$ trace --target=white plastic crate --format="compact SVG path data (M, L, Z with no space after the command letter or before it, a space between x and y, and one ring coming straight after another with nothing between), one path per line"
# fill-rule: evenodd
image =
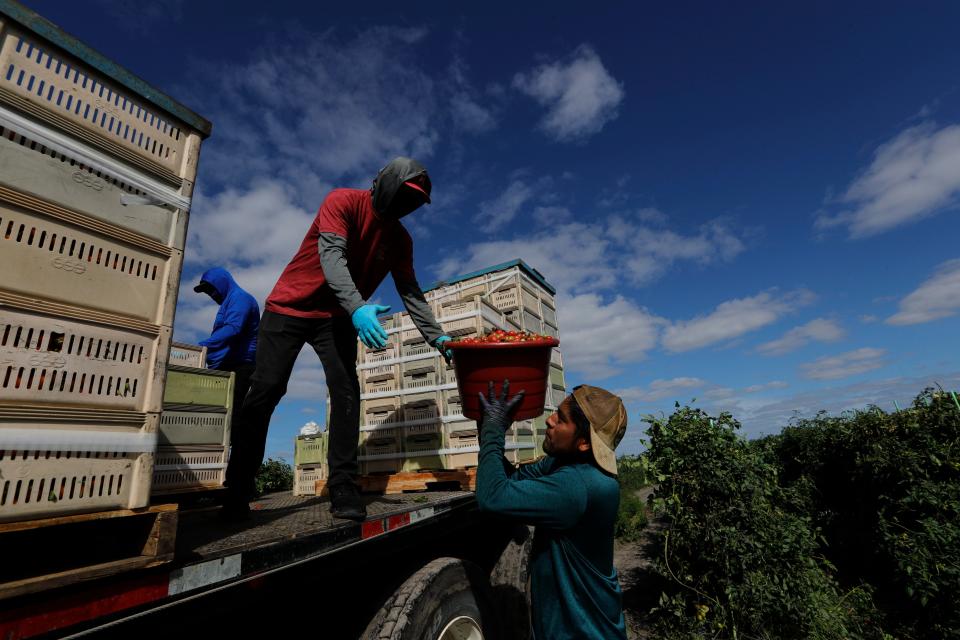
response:
M522 330L521 321L521 315L519 311L514 311L510 312L504 312L503 317L505 324L505 330L519 331Z
M442 321L442 325L444 332L452 337L473 336L481 336L499 327L497 324L487 317L478 313L477 315L450 321Z
M440 392L436 391L428 391L424 392L417 392L404 395L402 399L403 404L405 420L418 419L411 416L417 415L416 411L426 408L433 408L434 410L442 404L442 397Z
M362 412L371 413L397 409L400 405L400 397L397 395L384 397L368 399L362 401Z
M173 317L183 253L146 238L136 238L127 231L61 210L36 211L34 201L23 207L0 202L0 290L133 318L157 325L172 326Z
M556 303L554 295L550 293L546 290L540 287L539 292L542 306L548 306L553 309L556 309Z
M433 373L437 371L438 362L440 358L439 350L434 357L406 361L402 365L402 376L409 376L418 375L426 373Z
M438 384L438 378L436 372L427 372L409 375L404 375L402 384L404 390L434 387Z
M165 446L192 445L230 445L230 424L231 414L225 408L197 407L201 410L175 404L172 408L167 408L160 414L159 444Z
M538 295L536 291L529 289L525 286L521 286L522 305L525 311L528 311L537 316L540 316L540 304Z
M427 354L436 350L425 341L421 340L410 344L403 344L401 353L403 357Z
M559 333L557 328L546 323L543 323L541 333L555 338L559 338Z
M377 429L376 431L361 432L361 440L359 448L359 459L363 473L371 473L394 472L398 471L400 467L402 450L401 431L399 427Z
M395 378L399 373L397 365L384 365L362 370L361 370L363 382L368 383Z
M452 469L463 467L472 467L478 465L479 447L479 438L475 422L471 421L459 421L445 425L445 468Z
M87 512L145 507L149 500L159 415L124 411L15 407L0 407L0 521L6 522Z
M177 342L172 342L168 364L198 368L206 368L207 347Z
M326 465L296 466L293 493L294 496L311 496L316 495L315 490L315 485L318 480L323 480L327 478L328 472Z
M399 332L399 338L402 345L423 341L424 339L422 335L418 329L414 327L404 329Z
M558 348L553 348L551 351L550 361L551 365L562 368L563 364L562 354Z
M510 286L499 289L490 294L487 299L493 307L501 311L510 311L519 308L520 304L520 300L519 287L515 284Z
M441 305L439 320L441 320L446 317L467 313L474 312L480 309L481 304L481 300L480 296L475 296L468 299L454 299L448 300Z
M164 359L172 335L169 329L161 328L153 335L143 331L135 331L123 326L82 320L97 315L75 310L77 319L54 316L8 306L0 306L0 402L86 406L123 409L145 412L159 412L162 402Z
M442 406L443 415L446 416L462 415L462 407L459 389L448 389L441 392L443 401Z
M368 382L364 384L363 393L367 394L384 393L398 390L398 384L396 378L390 378L388 379L384 379L373 382Z
M442 427L440 423L434 423L404 428L403 458L402 471L415 471L429 469L444 469L444 458L441 452L443 440Z
M30 104L48 118L76 131L77 135L87 134L107 141L114 153L151 169L163 176L174 175L194 181L199 140L181 124L84 63L32 36L23 33L15 26L6 23L0 55L0 86Z
M227 462L227 447L212 445L206 446L192 446L160 447L156 453L153 480L152 495L175 492L217 489L223 486Z
M0 184L112 224L144 235L165 245L182 250L185 243L187 215L184 211L158 203L145 193L102 170L92 168L61 153L51 150L20 132L0 127Z
M525 309L523 312L523 329L535 333L542 333L542 324L540 318Z
M545 304L541 306L542 317L545 324L548 324L554 327L558 327L557 316L556 311L551 307Z
M443 384L455 384L457 381L455 367L451 364L447 366L445 362L441 371Z
M399 352L395 344L389 343L384 349L378 350L371 350L362 345L359 351L361 363L366 364L377 363L381 363L386 361L395 359L399 356Z

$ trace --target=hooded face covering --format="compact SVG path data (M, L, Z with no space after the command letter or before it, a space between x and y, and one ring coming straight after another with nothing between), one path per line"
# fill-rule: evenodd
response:
M380 171L371 188L374 209L388 219L399 219L414 211L426 202L430 202L431 183L425 167L413 159L398 156ZM415 181L419 189L403 183L411 180Z

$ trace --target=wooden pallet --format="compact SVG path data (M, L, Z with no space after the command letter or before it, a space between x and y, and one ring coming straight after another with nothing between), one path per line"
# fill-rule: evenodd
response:
M164 504L133 510L117 510L0 524L0 547L4 559L0 564L0 600L51 589L127 571L167 563L173 559L178 518L177 504Z
M381 494L395 494L439 489L474 491L476 486L476 468L435 471L405 472L387 475L371 475L361 476L358 481L362 493ZM326 487L326 480L317 480L316 485L316 495L324 496L328 494Z

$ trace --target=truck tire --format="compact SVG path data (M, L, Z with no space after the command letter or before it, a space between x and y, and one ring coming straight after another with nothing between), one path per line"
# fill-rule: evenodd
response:
M503 640L530 640L532 633L530 622L530 559L532 551L533 532L531 527L519 525L514 532L513 537L504 549L492 571L490 580L499 618L503 621Z
M410 577L391 595L363 633L361 640L502 640L490 592L489 582L482 570L471 562L454 558L440 558L432 561Z

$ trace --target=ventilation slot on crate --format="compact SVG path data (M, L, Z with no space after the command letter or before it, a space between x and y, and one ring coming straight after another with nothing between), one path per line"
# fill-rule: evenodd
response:
M98 130L134 149L149 158L171 168L175 166L186 136L178 127L135 101L118 92L95 76L37 46L24 37L8 34L4 48L4 61L8 63L2 77L8 89L74 121L81 122L92 130Z
M146 197L148 194L101 170L89 166L53 149L49 149L43 144L33 140L29 137L14 130L0 126L0 136L5 138L33 152L58 160L76 170L80 175L74 175L74 180L96 190L101 190L104 186L95 180L101 180L115 187L132 195Z
M84 273L88 268L100 268L116 271L123 274L152 281L157 279L159 262L146 261L135 256L109 249L69 236L64 233L49 232L30 223L21 221L8 214L5 218L0 216L0 229L2 240L9 240L62 256L76 259L59 263L53 262L56 268L78 274Z

